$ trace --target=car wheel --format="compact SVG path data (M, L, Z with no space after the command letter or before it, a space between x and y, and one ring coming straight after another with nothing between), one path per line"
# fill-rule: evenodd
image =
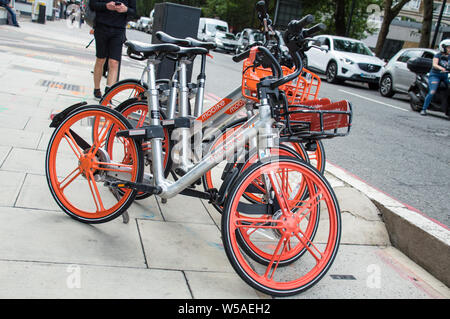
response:
M332 83L338 83L337 75L338 69L337 64L334 62L330 62L327 68L326 72L326 76L327 82Z
M393 83L392 78L390 75L387 75L383 76L381 81L380 84L379 91L382 96L386 97L390 97L394 96L395 92L393 90Z

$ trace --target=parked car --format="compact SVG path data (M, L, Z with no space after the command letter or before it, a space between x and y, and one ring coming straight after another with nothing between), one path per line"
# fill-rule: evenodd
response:
M209 41L214 42L215 37L217 32L224 33L228 33L229 31L228 23L225 21L209 18L200 18L197 38L200 40L205 41Z
M228 22L216 19L206 18L200 18L197 39L205 41L215 42L217 49L225 51L235 53L236 49L238 43L234 34L229 32Z
M347 80L368 83L370 89L378 89L380 79L384 62L380 59L362 42L358 40L350 38L327 35L321 35L313 38L313 43L321 48L314 47L307 51L303 60L308 69L320 73L324 73L328 82L332 83L336 83Z
M247 50L251 46L257 43L263 44L265 41L264 34L259 31L254 29L246 28L241 32L236 35L237 42L236 53L237 54L238 54Z
M407 63L410 59L414 59L419 57L432 59L436 52L432 49L420 48L401 49L397 54L392 57L385 67L380 79L380 84L379 91L382 96L387 97L391 97L396 93L408 93L409 89L414 82L416 77L416 74L407 68Z
M150 31L149 27L150 19L149 17L141 17L137 22L137 28L140 32L141 31L149 33Z
M132 29L136 29L137 23L133 21L129 21L127 24L127 28Z

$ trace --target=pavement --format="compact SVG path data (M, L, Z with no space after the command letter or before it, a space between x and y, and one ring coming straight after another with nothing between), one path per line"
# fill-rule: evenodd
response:
M48 22L42 26L23 19L20 29L0 26L0 82L0 211L0 298L95 298L195 299L271 299L246 285L233 270L225 255L220 236L220 215L205 201L180 195L163 203L156 196L136 202L129 208L130 222L124 225L121 218L99 225L87 225L75 221L63 213L52 198L47 185L44 165L46 148L53 129L48 128L50 114L60 111L76 102L86 100L91 103L94 48L83 48L90 39L87 28L69 29L63 21ZM335 165L327 163L326 176L336 193L342 213L343 226L341 244L335 261L325 277L315 286L292 299L450 299L450 233L448 228L425 217ZM140 76L139 66L124 58L120 78ZM6 34L17 32L17 40L5 42ZM67 50L65 55L52 53L54 47ZM214 99L209 97L208 104L213 105Z

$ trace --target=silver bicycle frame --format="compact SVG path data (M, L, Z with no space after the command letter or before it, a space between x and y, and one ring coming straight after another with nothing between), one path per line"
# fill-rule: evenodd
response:
M214 167L226 158L230 158L238 149L243 149L247 141L257 137L260 132L261 142L258 138L258 147L272 145L274 136L272 129L273 120L271 116L271 110L267 100L262 98L258 114L253 116L243 125L232 134L227 137L222 147L216 148L208 154L194 166L183 176L175 182L168 180L164 177L164 172L162 154L162 138L154 138L151 140L152 150L152 157L153 179L154 185L160 187L162 191L157 195L163 198L171 198L178 194L192 184L208 171ZM150 121L151 125L160 125L158 90L156 89L155 66L159 61L154 60L148 60L148 65L147 69L149 86L148 91L148 102Z

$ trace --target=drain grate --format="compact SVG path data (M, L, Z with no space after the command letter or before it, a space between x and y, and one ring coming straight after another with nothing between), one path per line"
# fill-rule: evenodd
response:
M331 278L337 280L356 280L356 278L352 275L330 275Z

